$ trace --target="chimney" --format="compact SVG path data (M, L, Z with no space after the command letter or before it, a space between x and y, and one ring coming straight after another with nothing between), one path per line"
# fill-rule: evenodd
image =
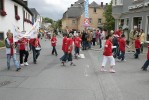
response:
M101 6L103 9L103 2L101 2Z
M23 1L28 8L28 0L23 0Z

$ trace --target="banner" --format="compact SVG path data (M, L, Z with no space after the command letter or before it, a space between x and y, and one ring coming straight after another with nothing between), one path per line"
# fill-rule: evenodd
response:
M85 5L85 14L84 25L85 27L90 26L89 11L88 10L89 4L89 0L86 0L84 7Z
M22 38L24 37L24 33L20 31L19 27L18 27L14 25L13 26L13 32L14 30L13 35L14 42L16 42Z
M32 38L37 38L38 33L40 25L39 27L39 20L37 20L33 26L30 31L25 34L25 37Z

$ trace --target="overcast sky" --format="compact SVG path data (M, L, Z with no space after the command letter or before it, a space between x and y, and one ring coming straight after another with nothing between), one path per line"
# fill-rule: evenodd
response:
M28 0L28 4L30 8L36 8L36 9L39 13L41 16L48 17L54 20L56 20L61 19L63 14L67 9L69 6L70 8L70 5L79 0ZM98 3L99 4L101 3L99 2L104 2L104 4L106 3L110 3L111 0L89 0L90 3L94 1Z

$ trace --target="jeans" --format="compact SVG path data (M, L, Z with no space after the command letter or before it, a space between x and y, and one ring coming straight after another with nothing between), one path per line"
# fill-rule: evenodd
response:
M102 41L99 37L99 48L102 48Z
M68 61L72 61L72 53L65 53L64 57L63 57L62 61L65 62L68 60Z
M142 68L145 69L147 69L149 65L149 59L147 60L146 61L143 66Z
M75 55L78 54L79 56L80 48L75 46Z
M40 54L40 50L36 50L34 46L32 46L33 56L33 62L36 63L37 61L37 59Z
M120 51L120 55L119 55L118 59L121 59L123 61L125 57L125 51Z
M65 60L65 57L66 53L64 51L64 55L59 59L63 61L64 58Z
M12 54L14 55L7 54L7 67L11 68L10 67L10 61L12 57L14 64L17 69L18 67L19 69L20 65L16 58L16 54Z
M144 45L142 42L141 47L141 53L143 53L143 49Z

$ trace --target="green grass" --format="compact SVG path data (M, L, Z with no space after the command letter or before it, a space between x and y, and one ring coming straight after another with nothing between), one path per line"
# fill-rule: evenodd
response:
M5 42L0 40L0 47L4 47L5 46Z

